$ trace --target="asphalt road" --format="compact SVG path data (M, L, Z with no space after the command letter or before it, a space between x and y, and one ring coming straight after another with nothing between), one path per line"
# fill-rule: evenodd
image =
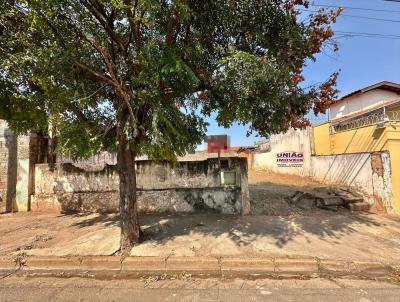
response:
M304 280L224 280L213 279L197 280L188 279L184 280L155 280L158 278L152 278L141 280L97 280L74 278L67 279L53 278L36 278L11 277L0 280L0 302L33 301L93 301L97 302L106 301L114 301L118 302L131 301L137 302L146 301L226 301L230 302L243 301L299 301L303 302L310 301L357 301L361 302L378 301L400 301L400 286L394 283L356 280L345 280L341 279L335 280L320 279Z

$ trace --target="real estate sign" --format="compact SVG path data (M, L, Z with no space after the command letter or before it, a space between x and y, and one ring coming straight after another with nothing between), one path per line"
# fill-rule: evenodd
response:
M304 163L304 155L302 152L290 151L287 151L283 152L277 153L277 159L276 157L278 167L302 167Z

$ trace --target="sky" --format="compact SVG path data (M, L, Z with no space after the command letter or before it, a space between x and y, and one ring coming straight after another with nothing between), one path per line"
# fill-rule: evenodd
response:
M311 0L316 6L310 6L309 10L316 10L318 5L344 6L344 10L333 27L337 37L335 39L339 44L339 49L337 53L328 52L317 56L317 62L310 64L305 70L306 83L319 83L324 81L334 72L340 70L337 87L340 91L339 96L384 80L400 83L400 2L392 2L381 0ZM207 120L210 124L207 135L229 134L232 146L240 146L253 145L257 138L255 134L246 138L247 126L235 125L228 129L219 127L212 117ZM310 115L310 119L314 123L325 121L327 117ZM375 37L360 37L359 33L373 34ZM343 32L351 32L350 36L344 37ZM205 148L203 144L199 149Z

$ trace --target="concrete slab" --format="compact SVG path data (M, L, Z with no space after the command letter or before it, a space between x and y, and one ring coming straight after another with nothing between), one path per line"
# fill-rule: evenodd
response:
M114 215L102 215L98 214L82 215L65 215L53 213L30 213L0 214L0 255L17 254L25 253L26 255L47 256L90 255L111 255L119 249L120 233L118 217Z
M214 256L212 257L245 255L249 257L299 256L324 259L356 261L377 261L385 263L396 263L400 261L400 218L393 216L381 216L369 214L351 214L324 213L310 216L281 217L275 216L251 216L245 217L202 215L165 216L147 216L142 218L142 224L149 241L132 248L131 256Z
M120 244L119 235L120 237L120 232L119 228L107 228L99 230L91 231L68 242L62 242L55 246L40 249L22 250L19 252L24 252L29 255L46 255L57 256L80 255L112 255L119 250Z

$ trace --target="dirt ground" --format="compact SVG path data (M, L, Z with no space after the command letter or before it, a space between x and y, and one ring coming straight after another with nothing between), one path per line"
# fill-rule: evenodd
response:
M263 171L249 171L249 189L251 205L251 213L254 215L289 216L302 215L317 215L326 211L317 209L305 210L289 204L287 200L295 191L306 191L316 187L322 187L323 184L314 181L309 178L275 173Z

